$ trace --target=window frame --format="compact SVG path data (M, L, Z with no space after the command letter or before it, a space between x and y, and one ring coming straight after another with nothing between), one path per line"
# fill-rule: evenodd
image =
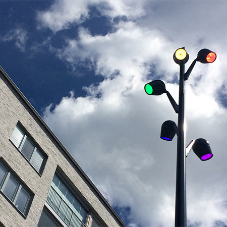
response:
M0 158L0 166L4 166L2 167L5 168L6 172L4 178L3 176L2 182L0 186L0 192L13 207L25 218L27 217L30 207L34 197L34 195L32 192L23 182L12 169L3 159L4 158ZM11 177L17 182L17 186L13 193L13 194L12 198L10 198L5 194L4 190L6 187L10 177ZM24 190L27 194L28 195L27 200L24 206L23 211L20 210L16 204L18 200L19 196L19 195L22 190Z
M49 217L50 220L56 225L60 227L67 227L66 225L58 216L46 202L45 205L40 216L39 223L38 221L38 226L36 227L43 227L40 225L40 221L43 221L43 214Z
M56 216L60 218L60 219L66 226L70 226L70 224L72 220L73 216L78 221L81 223L82 224L80 225L85 227L88 219L89 215L88 209L86 207L74 193L70 186L68 185L64 178L63 178L56 172L55 172L48 194L46 202L47 204L53 211ZM72 208L73 204L68 204L67 200L65 200L66 198L66 196L62 194L61 190L55 185L54 180L55 176L57 177L60 182L66 189L67 193L69 192L71 193L73 197L73 202L75 199L80 206L80 209L83 209L86 213L86 215L85 220L81 220L79 216L77 215L80 215L80 210L76 210L76 213ZM68 225L66 221L61 215L65 215L66 216L68 214L63 214L59 213L62 204L65 204L70 211L72 212ZM53 192L60 198L60 202L56 210L48 199L50 199L52 195L50 194Z
M57 209L61 206L56 207L52 208L51 204L48 203L48 197L51 190L51 187L53 191L54 189L52 185L54 181L54 176L56 175L59 179L66 187L68 190L75 198L80 204L86 212L86 223L83 222L84 227L91 227L92 221L94 221L98 226L99 227L108 227L107 225L102 219L96 212L89 202L87 200L81 193L77 187L75 183L73 183L69 176L64 172L62 168L58 165L54 174L53 177L46 200L45 205L44 207L56 218L63 227L68 227L71 225L67 225L61 218L58 214L58 211L56 212L55 208ZM58 196L61 200L61 194L58 194Z
M37 173L41 176L44 170L48 157L49 156L45 153L34 139L27 131L24 127L20 122L18 122L15 127L10 137L10 141L19 152L32 167ZM34 150L33 148L30 158L29 160L24 153L23 154L22 150L24 147L24 145L27 140L34 146ZM18 145L14 143L13 139L12 139L14 135L14 131L15 129L19 130L23 135ZM32 162L35 160L33 158L35 151L42 159L43 157L42 162L38 170Z

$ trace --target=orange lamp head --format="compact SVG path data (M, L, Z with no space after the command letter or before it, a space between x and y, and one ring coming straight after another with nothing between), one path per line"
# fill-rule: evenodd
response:
M216 60L217 56L216 53L213 52L208 49L203 49L199 51L198 54L197 58L196 60L202 63L212 63Z

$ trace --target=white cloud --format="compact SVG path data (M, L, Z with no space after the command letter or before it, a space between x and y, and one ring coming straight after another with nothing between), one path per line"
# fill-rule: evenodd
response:
M151 1L147 1L146 8L146 16L137 21L140 26L152 29L158 29L170 40L177 44L176 48L184 46L187 48L197 48L194 50L199 50L199 48L209 47L217 51L217 48L224 48L219 45L221 44L225 45L225 39L227 32L224 28L227 17L226 12L225 14L226 1L221 0L217 1L207 1L203 0L197 1L193 0L187 1L179 1L175 0L163 1L155 1Z
M117 91L106 97L100 99L92 97L80 98L64 98L60 104L52 112L46 111L44 118L62 140L72 154L112 205L125 206L130 206L133 218L145 226L172 226L174 219L175 175L176 139L171 143L165 142L159 139L159 135L161 123L167 119L177 120L166 97L146 97L143 91L138 89L130 96L119 96ZM221 120L226 115L226 111L213 115L193 117L194 109L188 111L188 140L203 137L209 140L214 153L214 158L207 162L201 162L192 152L187 159L188 218L192 222L202 222L204 227L212 227L215 220L226 220L226 211L223 203L226 199L225 192L227 181L223 179L226 164L220 161L225 158L225 151L221 148L226 146L224 141L226 121ZM213 131L221 135L221 139L214 136ZM215 115L217 119L213 120Z
M142 103L141 96L145 96L142 92L137 92L136 97L120 97L117 92L104 99L86 98L70 98L62 100L61 104L55 108L54 113L46 111L45 115L45 119L54 130L60 138L64 138L64 142L75 158L89 175L112 205L127 206L132 207L133 215L139 219L144 218L145 223L150 223L146 220L147 210L154 210L154 214L159 214L158 209L153 209L158 205L158 199L162 200L162 195L161 197L156 189L162 190L164 182L157 177L164 173L169 178L173 178L174 174L167 170L171 167L166 164L166 171L159 167L159 165L164 165L164 162L156 163L160 157L159 150L155 141L159 136L158 130L160 122L155 123L150 121L151 115L159 116L157 110L151 111L152 108L148 108L145 99ZM140 112L144 112L143 119L137 119ZM156 218L151 214L152 220L157 222ZM135 206L140 209L134 210ZM60 127L62 134L59 134ZM151 101L151 105L156 103ZM60 119L65 119L64 122ZM73 142L71 135L73 135Z
M145 15L146 12L143 7L146 1L146 0L139 1L129 0L122 1L120 0L104 0L100 6L98 6L99 11L104 15L108 16L111 18L113 18L121 16L125 16L129 19L132 19L139 18Z
M16 28L11 30L5 35L1 38L3 42L9 41L13 41L11 40L15 41L15 43L16 47L20 49L21 51L25 51L26 43L28 37L27 35L27 31L23 30L25 29L20 28Z
M122 22L116 26L116 32L102 36L91 36L88 31L84 29L81 29L79 35L79 40L67 40L67 46L63 49L57 51L59 57L65 59L73 64L77 64L78 60L90 59L96 68L96 73L101 74L105 77L110 77L114 76L116 72L130 76L140 74L146 74L149 69L150 65L156 65L161 72L162 68L164 74L166 67L168 70L167 76L175 70L173 64L166 64L172 57L172 51L171 44L157 31L152 31L145 29L140 29L134 22Z
M54 31L58 31L63 29L68 28L71 23L79 23L89 16L88 15L87 2L82 0L77 1L71 0L57 0L51 7L50 9L44 12L42 11L38 12L38 20L39 20L41 24L39 25L42 27L48 27Z
M100 13L106 16L110 17L110 19L121 16L125 16L130 19L131 19L143 16L145 11L144 12L143 5L144 1L124 0L126 1L116 0L76 0L78 1L72 0L56 0L49 10L43 11L38 11L37 18L40 23L38 27L46 27L50 29L55 32L59 31L63 29L68 29L73 24L79 24L90 17L89 15L90 7L96 7L96 9L100 11Z
M86 88L88 93L87 97L74 97L72 92L70 97L64 97L52 112L47 108L44 114L44 119L66 146L85 171L112 205L129 206L131 210L132 226L137 226L138 222L143 226L173 226L174 220L176 148L176 139L172 142L165 142L159 139L161 123L169 119L177 121L177 117L164 94L158 97L146 95L143 90L143 85L149 79L162 79L169 82L165 85L178 102L178 86L172 82L178 79L179 66L173 62L172 57L175 50L181 46L180 37L187 44L191 59L186 66L186 69L196 56L198 50L205 47L199 45L198 39L204 38L203 44L209 44L217 50L218 57L215 63L208 65L197 63L190 77L186 83L186 111L188 127L187 134L187 141L201 137L209 140L215 157L208 162L201 162L192 151L187 160L187 171L188 219L190 223L200 223L200 227L213 227L216 221L221 221L227 223L226 210L226 195L227 181L224 176L226 169L225 159L226 155L225 149L226 145L225 133L227 124L226 117L226 110L220 103L217 94L226 82L225 51L226 47L214 40L205 38L210 31L203 30L204 34L193 38L192 34L197 34L192 26L182 32L176 40L168 38L170 34L177 34L185 19L183 15L188 19L190 10L194 10L192 20L197 19L199 15L192 5L185 11L181 4L174 3L178 9L169 10L171 1L167 1L163 4L151 1L154 12L149 19L153 16L152 26L147 26L145 18L140 24L134 21L122 22L115 25L115 32L102 36L92 36L89 31L81 28L78 40L68 39L65 48L56 50L56 54L61 58L75 65L78 60L82 61L88 59L93 63L97 73L103 75L104 81L97 86ZM48 26L54 30L62 29L74 20L70 18L63 18L54 28L51 19ZM116 13L123 14L121 8L129 13L120 2L116 1ZM52 14L58 16L59 12L57 2L51 9ZM217 29L213 23L211 18L207 16L207 23L211 22L213 30ZM165 26L163 18L164 12L168 13ZM137 3L127 0L128 5L132 7ZM145 15L144 7L138 15ZM67 2L61 8L69 7ZM180 14L177 18L177 11L181 9ZM222 93L226 92L223 87ZM172 19L173 14L176 18Z

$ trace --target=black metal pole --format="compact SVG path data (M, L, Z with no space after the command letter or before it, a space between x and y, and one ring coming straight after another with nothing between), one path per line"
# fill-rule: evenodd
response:
M175 212L175 227L186 227L187 225L186 204L186 163L185 146L185 142L184 121L184 73L185 69L184 64L181 64L180 67L179 91L179 103L178 124L178 129L177 152L176 174L176 191Z

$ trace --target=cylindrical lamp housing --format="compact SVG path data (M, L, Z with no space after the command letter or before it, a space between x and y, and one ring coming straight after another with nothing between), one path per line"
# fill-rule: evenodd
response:
M163 81L159 80L155 80L149 83L145 84L144 88L145 92L149 95L160 95L166 92L165 83Z
M215 55L217 54L208 49L201 49L198 53L197 58L196 60L202 63L213 63L216 59L217 56Z
M175 123L176 122L174 122L170 120L166 121L162 124L160 138L167 141L172 141L172 140L174 137L177 131L177 127Z
M195 154L203 161L205 161L211 159L213 156L209 143L207 140L200 138L198 140L197 138L192 148Z

